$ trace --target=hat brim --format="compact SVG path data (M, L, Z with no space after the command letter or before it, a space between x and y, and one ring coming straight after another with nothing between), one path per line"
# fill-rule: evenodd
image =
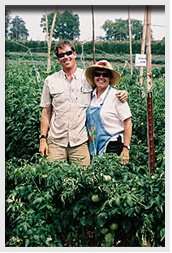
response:
M109 85L110 84L112 86L116 86L119 81L121 76L120 75L119 73L112 69L108 68L105 66L91 65L93 66L88 67L85 72L86 79L92 87L95 87L94 81L94 77L93 74L95 70L96 69L100 68L101 69L105 69L110 71L112 76L110 79Z

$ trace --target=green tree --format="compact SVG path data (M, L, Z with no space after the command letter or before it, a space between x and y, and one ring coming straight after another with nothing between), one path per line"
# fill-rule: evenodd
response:
M43 31L46 35L47 47L48 47L47 58L47 72L50 72L51 70L51 51L52 41L54 33L54 28L57 24L57 17L59 16L59 12L55 12L53 13L52 13L45 15L41 18L41 24L40 24L43 29Z
M114 26L114 22L110 20L106 20L102 27L104 29L105 33L105 39L108 40L115 40L116 36L116 32Z
M55 26L54 33L54 37L57 38L61 39L74 40L79 38L80 35L79 24L80 26L79 17L77 14L73 14L72 12L67 10L62 13L57 20L57 25Z
M128 20L116 19L115 22L114 22L110 20L106 20L102 27L103 28L105 32L105 36L106 40L128 40L129 36L128 27ZM142 32L142 28L143 26L141 21L137 20L131 19L132 31L132 38L136 40L141 38Z
M48 15L44 15L42 16L40 25L42 28L43 33L47 34L46 35L46 36L50 36L51 29L53 21L54 13L53 11L52 13L46 14ZM57 17L55 23L55 27L57 26L57 22L58 18L60 15L60 14L57 10L56 14L57 12ZM54 31L53 33L53 38L54 36ZM48 35L47 33L48 31Z
M134 19L131 20L132 30L132 35L134 40L140 40L142 37L143 26L142 21Z
M117 40L127 40L129 36L128 24L128 20L116 19L115 26L116 31L117 35Z
M7 11L5 14L5 38L8 38L9 33L9 29L10 19L11 19L9 14Z
M14 17L10 23L10 27L9 36L11 39L18 40L27 40L27 39L29 35L28 30L25 25L25 22L18 16Z
M105 31L106 32L105 36L107 40L126 40L128 37L128 22L127 24L126 20L118 19L114 22L110 20L105 21L104 25L102 27Z

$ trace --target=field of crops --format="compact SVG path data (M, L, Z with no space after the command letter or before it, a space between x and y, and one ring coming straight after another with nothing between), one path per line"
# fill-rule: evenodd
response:
M40 108L40 97L44 79L47 75L45 57L41 56L32 57L28 59L28 55L13 55L6 58L6 190L6 246L15 247L34 247L45 246L49 247L64 246L88 246L141 247L145 246L156 247L165 247L165 117L165 80L164 65L153 67L153 94L154 128L156 163L155 173L150 175L148 167L147 131L146 115L147 111L146 102L146 92L145 85L140 86L138 69L134 69L132 78L129 70L112 59L112 65L122 73L122 78L119 85L119 89L126 89L129 93L129 103L133 118L133 132L129 164L124 166L119 163L118 157L111 155L106 155L95 159L89 169L85 170L76 165L69 165L64 162L49 163L46 159L40 157L38 153ZM52 72L60 68L54 60ZM83 67L80 61L78 66ZM85 65L89 63L88 57Z

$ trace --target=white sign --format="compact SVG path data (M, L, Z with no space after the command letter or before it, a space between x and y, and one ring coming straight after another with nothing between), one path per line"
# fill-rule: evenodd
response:
M138 67L146 67L146 55L144 54L136 54L135 59L135 66Z

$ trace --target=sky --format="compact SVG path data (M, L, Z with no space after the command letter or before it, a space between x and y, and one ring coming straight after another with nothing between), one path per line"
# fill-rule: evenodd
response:
M10 14L11 18L13 18L18 15L23 19L27 28L29 32L29 39L36 40L45 40L45 34L41 31L40 25L41 17L48 12L53 11L53 9L43 7L39 6L39 9L37 6L31 8L17 7L19 8L8 9ZM119 18L126 19L128 18L128 10L127 6L102 6L96 6L94 10L95 30L95 37L104 36L104 31L101 27L107 19L114 21ZM92 24L91 7L87 6L83 7L84 6L75 6L67 7L66 5L65 9L72 9L74 14L78 14L80 21L80 41L87 41L92 39ZM167 24L164 8L162 7L158 7L154 6L152 9L151 22L153 34L153 38L158 40L163 38L165 35ZM130 10L130 15L131 19L137 19L143 21L144 17L144 6L132 7L131 5ZM64 10L61 6L60 10Z

